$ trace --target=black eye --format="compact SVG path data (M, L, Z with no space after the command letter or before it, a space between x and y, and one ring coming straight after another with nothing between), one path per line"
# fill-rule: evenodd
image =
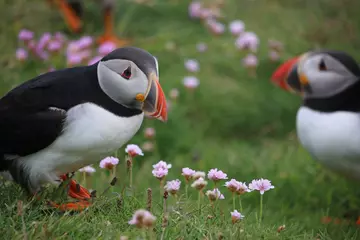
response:
M327 68L323 59L322 58L319 64L319 70L322 71L326 71L327 69Z
M132 75L131 71L131 67L130 66L126 69L125 69L121 75L122 77L126 79L130 79L131 75Z

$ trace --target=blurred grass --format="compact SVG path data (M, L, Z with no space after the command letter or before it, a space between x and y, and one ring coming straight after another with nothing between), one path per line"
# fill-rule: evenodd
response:
M166 92L173 88L180 88L180 97L177 103L172 103L168 124L146 120L143 126L155 126L157 151L136 160L134 182L137 194L137 198L125 198L122 206L117 205L118 195L126 183L123 147L118 153L122 161L117 172L121 182L97 202L94 207L79 215L72 216L46 211L38 204L28 203L18 187L7 183L0 191L0 235L2 239L22 239L24 235L21 218L16 214L16 199L22 199L28 204L24 211L25 229L29 239L115 239L122 235L137 236L138 232L127 224L134 210L145 205L145 191L149 187L154 189L155 212L159 219L156 230L161 231L160 206L158 202L158 182L151 174L151 165L162 159L173 164L168 179L180 178L181 167L189 167L205 171L217 167L226 172L230 178L248 182L255 178L269 178L277 188L265 194L265 216L262 226L255 225L255 217L258 210L258 194L252 193L244 196L243 202L245 219L239 236L239 226L230 224L231 195L222 188L226 198L215 214L206 208L201 216L193 213L197 202L187 201L178 215L173 213L164 239L216 239L220 232L228 239L360 239L357 227L353 225L325 225L320 222L321 216L328 215L340 217L348 210L358 210L360 191L357 184L329 172L313 160L299 145L294 132L296 111L300 103L298 97L286 93L270 84L269 77L277 65L269 61L267 55L267 39L274 38L286 44L283 60L317 47L330 48L347 51L359 60L360 18L358 14L360 2L353 0L301 0L260 0L248 1L228 0L224 7L225 18L223 24L235 19L244 20L248 31L253 31L260 37L259 66L256 79L250 78L241 64L242 53L235 51L234 38L228 33L219 37L212 37L199 21L189 20L187 12L189 1L162 1L158 0L153 7L138 5L130 1L119 1L117 11L117 33L134 40L134 45L148 50L159 59L161 84ZM56 11L48 8L44 1L0 0L0 14L4 20L0 22L0 39L1 93L5 93L15 85L33 77L48 69L46 64L28 62L23 64L17 62L14 55L17 45L17 32L24 27L38 32L65 30L63 21ZM201 70L197 75L201 82L194 94L189 94L182 85L182 78L188 74L183 65L186 58L196 58L200 63ZM101 14L97 5L89 2L85 15L85 33L98 36L102 30ZM98 172L92 179L91 187L100 191L107 186L108 178L104 172ZM206 42L210 49L204 53L197 53L195 45L199 42ZM141 144L145 141L140 131L131 143ZM170 41L177 45L174 51L166 50L165 45ZM275 231L283 223L287 228L279 234ZM217 216L211 220L206 220L207 214ZM192 197L196 198L196 192L191 190Z

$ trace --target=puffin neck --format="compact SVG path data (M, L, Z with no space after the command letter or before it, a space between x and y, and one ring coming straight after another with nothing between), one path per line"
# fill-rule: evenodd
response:
M130 117L141 114L142 112L141 110L137 109L132 109L124 106L116 102L104 93L99 84L97 74L97 68L98 64L95 64L87 67L87 70L85 74L86 74L88 78L92 78L96 77L96 81L88 81L95 85L91 88L89 88L94 90L92 94L90 95L92 96L90 100L92 102L111 112L116 115L122 117Z
M313 98L305 99L303 105L311 109L322 112L348 111L349 112L360 112L360 80L356 83L340 93L334 96L326 98Z

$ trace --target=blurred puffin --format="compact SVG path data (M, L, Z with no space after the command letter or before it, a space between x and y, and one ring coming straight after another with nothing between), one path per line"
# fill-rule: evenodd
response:
M81 19L83 15L83 10L84 0L46 0L51 4L55 4L58 9L61 13L66 23L70 30L74 33L79 33L82 29L83 24ZM129 41L125 39L121 39L117 37L114 33L113 20L113 8L114 10L116 0L96 0L102 7L104 26L104 34L98 39L98 43L101 44L105 42L113 42L119 47L127 45Z
M336 51L319 50L306 53L299 57L293 58L286 62L275 71L272 77L273 82L286 90L292 90L302 95L303 101L303 105L298 109L296 120L297 135L301 143L308 152L318 161L329 168L348 177L360 180L360 68L356 61L350 56L344 52Z
M70 68L43 74L28 81L13 89L0 99L0 171L9 171L13 179L31 194L35 194L40 190L40 186L45 183L58 184L67 179L66 174L77 170L83 167L97 162L110 154L130 140L139 129L145 115L158 119L164 122L167 120L167 106L164 94L159 82L159 72L157 59L146 51L135 47L123 47L115 50L91 66ZM74 180L70 180L69 196L79 200L81 202L58 205L54 203L52 205L63 210L69 209L80 210L89 205L90 193L84 188L79 186Z

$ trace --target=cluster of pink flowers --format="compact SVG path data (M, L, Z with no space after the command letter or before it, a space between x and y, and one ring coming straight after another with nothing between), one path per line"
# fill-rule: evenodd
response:
M110 157L107 157L100 161L99 167L105 169L111 170L119 163L119 159L114 157L108 156Z
M140 156L144 156L144 155L141 149L138 145L132 144L128 144L125 149L125 151L129 156L133 158L134 157L139 155Z
M171 164L167 164L167 163L161 160L157 164L153 165L153 169L152 172L153 176L162 181L168 174L168 170L173 166Z

